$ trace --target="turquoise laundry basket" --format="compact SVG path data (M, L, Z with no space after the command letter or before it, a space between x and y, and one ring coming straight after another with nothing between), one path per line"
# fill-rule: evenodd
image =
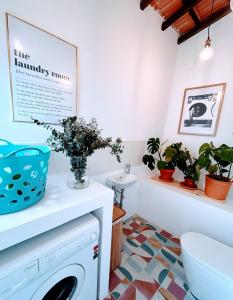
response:
M37 203L43 198L45 191L48 168L48 164L50 156L50 148L46 146L15 145L6 140L0 139L0 214L6 214L19 211L29 207Z

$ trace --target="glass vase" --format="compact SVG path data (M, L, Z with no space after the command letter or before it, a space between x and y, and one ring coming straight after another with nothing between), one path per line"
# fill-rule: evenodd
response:
M70 169L68 175L68 186L73 189L80 189L87 188L89 185L89 178L87 164L87 157L85 156L79 156L75 157L71 157L70 160L71 166L70 164Z

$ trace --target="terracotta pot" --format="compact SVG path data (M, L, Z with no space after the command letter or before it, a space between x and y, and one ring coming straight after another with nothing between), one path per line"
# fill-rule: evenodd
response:
M195 181L192 179L194 178L186 177L184 179L184 187L187 186L185 187L192 188L197 188Z
M175 169L161 169L160 172L160 176L159 178L164 181L173 181L174 179L172 177L175 171Z
M232 184L232 181L220 181L213 178L209 175L206 175L205 186L205 194L208 196L218 200L225 200L227 196L229 191Z

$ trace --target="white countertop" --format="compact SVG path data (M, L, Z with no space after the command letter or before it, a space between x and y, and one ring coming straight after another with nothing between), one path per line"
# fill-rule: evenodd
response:
M106 187L102 185L92 181L87 189L73 190L67 187L66 181L67 177L67 173L62 173L48 176L46 191L45 196L40 202L24 210L12 214L0 215L0 251L8 247L55 227L65 223L84 214L86 210L91 211L97 209L100 204L95 198L102 198L102 196L108 194L112 197L112 191ZM17 233L22 227L26 229L22 237ZM9 236L14 233L18 235L11 236Z
M48 176L46 191L45 196L40 202L33 206L22 211L10 214L0 215L0 251L10 246L55 227L63 224L86 213L87 210L91 211L97 209L100 204L96 199L98 199L107 194L111 197L113 192L105 186L92 181L87 189L71 190L73 189L68 188L66 183L67 177L67 173L62 173ZM17 236L9 236L15 232L17 229ZM20 233L25 228L25 232Z
M4 215L0 215L0 251L35 236L61 225L89 212L94 212L100 222L101 229L100 246L101 251L99 259L99 287L98 292L100 300L107 295L108 290L109 268L110 254L112 219L113 197L113 191L101 184L91 181L89 187L85 189L73 190L67 187L67 173L61 173L54 175L49 175L48 177L45 196L40 202L33 206L20 212Z

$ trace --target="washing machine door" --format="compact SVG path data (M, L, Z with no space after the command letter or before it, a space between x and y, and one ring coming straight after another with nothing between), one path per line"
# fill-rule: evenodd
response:
M82 266L77 264L73 264L64 267L51 275L48 279L43 282L35 293L32 295L31 300L39 300L37 299L44 300L74 300L78 299L78 296L83 286L85 277L85 272Z

